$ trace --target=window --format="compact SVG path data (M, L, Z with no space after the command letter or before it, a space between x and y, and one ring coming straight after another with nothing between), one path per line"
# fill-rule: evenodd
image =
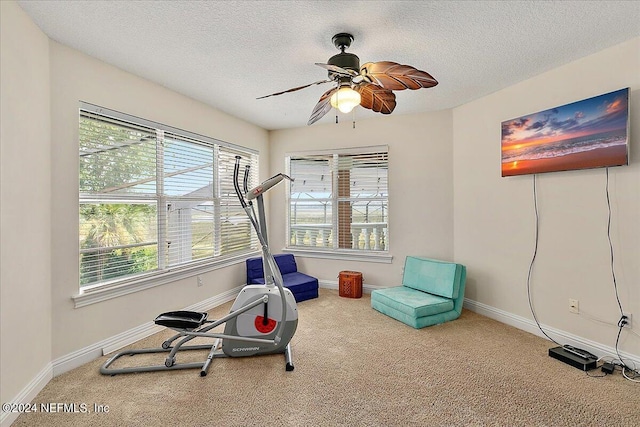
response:
M87 104L81 103L79 119L79 200L80 289L123 282L182 269L253 252L258 248L257 239L235 193L233 186L233 170L236 155L242 156L242 166L251 165L250 186L258 183L258 156L255 151Z
M287 158L287 169L294 180L289 186L288 199L289 209L288 213L289 249L312 249L318 251L364 253L386 253L389 249L388 216L388 151L386 146L373 147L312 153L290 154Z

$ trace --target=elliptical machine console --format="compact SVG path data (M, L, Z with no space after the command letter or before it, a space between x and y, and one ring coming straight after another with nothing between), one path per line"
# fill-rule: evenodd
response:
M294 370L290 342L297 328L298 316L295 299L290 290L284 288L281 273L268 246L266 219L264 209L263 194L284 179L293 180L285 174L279 174L251 189L247 189L250 165L245 167L242 192L239 183L240 156L236 156L234 171L234 190L255 231L262 249L263 269L265 276L265 285L247 285L241 290L233 304L229 314L218 320L207 320L207 313L187 311L175 311L163 313L156 317L154 323L174 330L178 333L162 343L162 347L146 349L121 351L107 360L100 370L103 375L113 375L127 373L182 369L200 369L200 376L206 376L212 360L218 357L243 357L279 353L285 354L285 371ZM116 360L125 355L160 353L168 352L164 365L153 365L117 368L109 368ZM210 350L206 360L202 362L186 363L175 363L178 351ZM212 338L216 341L211 345L183 345L197 337ZM210 330L224 324L224 333L210 332ZM255 199L257 206L257 214L253 203Z

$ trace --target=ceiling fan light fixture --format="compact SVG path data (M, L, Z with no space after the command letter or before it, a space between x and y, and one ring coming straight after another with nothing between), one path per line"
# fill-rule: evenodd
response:
M338 85L323 93L313 110L307 124L311 125L319 120L333 108L335 108L345 114L351 112L358 105L377 113L386 114L391 114L396 106L396 97L393 91L407 89L412 90L434 87L439 83L429 74L412 66L389 61L368 62L361 66L358 55L345 52L353 40L353 36L348 33L338 33L333 38L333 43L341 52L329 58L328 63L314 63L327 70L328 79L316 82L260 97L258 99L279 95L300 90L314 85L334 82Z
M348 86L343 86L336 92L331 96L330 101L331 106L337 109L343 113L348 113L352 111L356 106L360 105L361 99L360 93L354 90Z

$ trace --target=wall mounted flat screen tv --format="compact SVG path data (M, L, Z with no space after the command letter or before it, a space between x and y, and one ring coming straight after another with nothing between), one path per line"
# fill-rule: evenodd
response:
M612 92L502 122L501 156L502 177L509 176L581 169L627 165L629 161L629 87Z

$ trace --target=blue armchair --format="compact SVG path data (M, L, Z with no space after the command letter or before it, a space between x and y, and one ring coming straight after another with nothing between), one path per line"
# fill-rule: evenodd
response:
M283 278L284 286L292 292L296 301L299 302L318 297L318 287L319 289L318 279L297 271L297 265L293 254L276 254L274 258ZM246 259L247 284L265 284L262 258L260 257Z

